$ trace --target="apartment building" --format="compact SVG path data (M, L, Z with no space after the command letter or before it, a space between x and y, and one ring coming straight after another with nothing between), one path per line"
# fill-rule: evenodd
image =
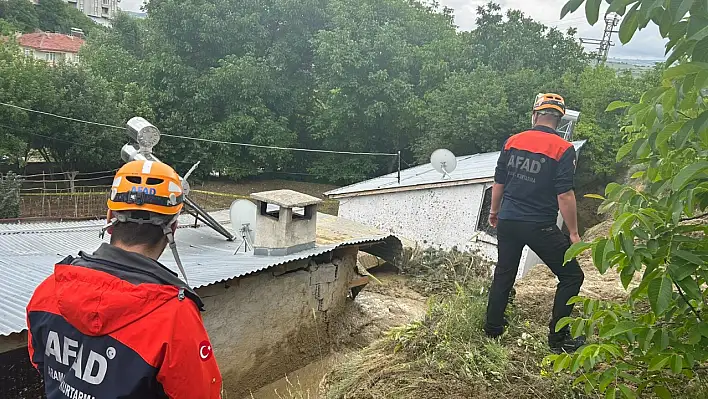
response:
M118 4L122 0L63 0L81 11L95 22L105 26L109 26L119 9Z

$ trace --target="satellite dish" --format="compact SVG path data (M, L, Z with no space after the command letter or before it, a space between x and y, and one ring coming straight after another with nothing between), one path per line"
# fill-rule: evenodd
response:
M257 206L248 200L241 199L233 202L230 208L230 219L233 230L242 238L245 251L249 251L249 246L252 250L256 234L255 230L256 226L256 222ZM241 246L239 246L240 251Z
M457 164L457 160L454 154L450 151L446 149L438 149L433 152L430 159L432 165L434 169L443 175L443 177L450 177L449 174L453 172L456 168Z

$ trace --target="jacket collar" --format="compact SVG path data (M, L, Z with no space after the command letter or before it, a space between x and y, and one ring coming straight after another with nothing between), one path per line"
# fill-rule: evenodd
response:
M537 131L539 131L547 133L556 134L557 136L558 132L556 130L546 126L542 125L535 125L532 130Z
M71 263L75 265L87 267L105 272L134 284L148 283L174 286L183 289L186 295L196 303L200 309L203 309L203 303L195 291L179 278L177 274L157 261L140 254L124 250L104 242L91 256L82 251L79 254L80 258L74 259Z

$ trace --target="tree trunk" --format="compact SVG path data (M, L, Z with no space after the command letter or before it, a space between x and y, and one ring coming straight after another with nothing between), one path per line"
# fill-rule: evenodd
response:
M72 171L68 172L63 172L63 174L67 180L69 180L70 191L71 193L75 193L75 179L76 177L79 172L77 171Z

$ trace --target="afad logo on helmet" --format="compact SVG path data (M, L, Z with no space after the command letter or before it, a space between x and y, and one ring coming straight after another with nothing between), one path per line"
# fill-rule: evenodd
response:
M131 190L129 191L134 192L142 192L145 194L152 195L156 195L156 189L151 187L136 186L132 186Z

